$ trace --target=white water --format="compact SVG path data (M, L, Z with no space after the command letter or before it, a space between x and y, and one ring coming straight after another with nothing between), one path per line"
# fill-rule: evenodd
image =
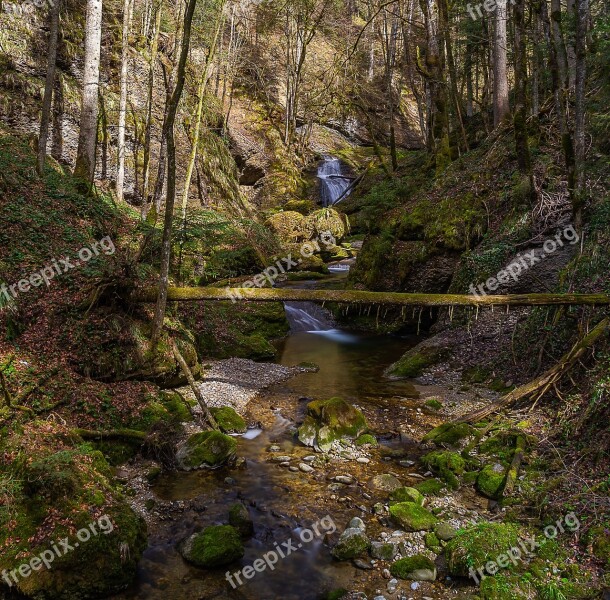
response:
M319 331L327 331L334 329L334 324L330 313L321 307L313 303L307 302L285 302L286 314L292 333Z
M327 207L336 204L349 195L348 189L351 183L350 179L343 176L341 161L331 157L327 157L319 167L317 175L320 181L320 195L323 206Z

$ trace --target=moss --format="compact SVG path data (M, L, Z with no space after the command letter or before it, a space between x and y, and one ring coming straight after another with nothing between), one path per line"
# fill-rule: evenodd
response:
M335 397L327 400L314 401L308 404L306 418L299 430L299 440L306 445L317 447L324 451L328 451L335 440L345 437L350 438L357 438L368 429L364 415L357 409L340 398Z
M194 418L183 396L177 392L172 390L162 392L161 400L165 408L174 420L181 423L188 422L192 422Z
M442 550L441 543L439 539L434 532L429 532L424 535L424 543L427 548L435 552Z
M356 439L355 444L357 446L361 446L368 445L373 447L377 447L378 443L376 437L370 434L363 434Z
M418 504L423 506L425 499L421 492L416 489L412 487L400 487L390 493L390 500L400 502L414 502Z
M454 445L471 435L473 431L470 425L466 423L445 423L435 428L425 435L422 441L433 441L436 445L441 445L445 444Z
M465 369L462 373L462 380L468 383L472 383L481 384L485 382L490 376L490 371L486 369L479 365L478 365Z
M429 580L432 581L436 578L436 568L433 562L428 558L422 555L416 555L400 559L392 564L390 568L390 573L395 577L402 579Z
M234 458L237 448L237 442L231 437L216 431L206 431L191 436L178 454L178 459L181 466L186 469L196 469L204 467L219 467Z
M424 403L425 406L434 410L441 410L443 406L443 405L438 399L434 398L428 398Z
M365 554L369 550L370 542L363 530L355 528L347 528L341 535L337 544L331 551L334 558L338 560L348 560Z
M512 547L517 547L520 538L518 526L511 524L485 522L458 531L456 537L447 544L445 551L449 570L452 575L467 577L471 568L477 568L484 565L491 560L495 560L498 555L504 553Z
M536 596L536 588L530 583L515 575L499 574L493 577L487 577L481 581L480 594L482 600L529 600ZM556 596L554 600L560 600L562 596Z
M406 531L411 532L425 531L432 530L439 520L430 512L417 503L411 502L402 502L389 507L390 514L396 523Z
M229 510L229 524L235 528L239 532L242 537L250 537L254 532L254 524L246 507L241 503L234 503Z
M247 425L244 419L231 407L226 406L218 408L215 407L210 409L220 428L223 433L244 433L247 429Z
M497 500L501 497L504 484L506 477L506 473L505 468L498 464L493 465L486 465L479 473L477 477L476 484L477 490L489 498Z
M451 488L456 489L459 487L459 479L456 477L464 473L466 462L458 453L446 451L434 451L421 458L423 464L432 471L441 477Z
M341 589L334 590L328 593L326 597L326 600L340 600L347 596L349 592L345 589L343 588L339 588Z
M610 526L598 526L593 528L589 531L588 538L591 544L594 556L606 564L606 567L610 569Z
M414 488L425 496L436 496L440 495L443 489L445 489L445 484L437 479L429 479L414 486Z
M408 352L398 361L389 367L387 371L387 375L398 377L412 378L421 376L425 369L438 363L448 356L449 352L448 348L443 348L431 346L418 346Z
M159 467L153 467L147 471L146 475L145 475L148 482L151 483L155 481L159 478L162 473L162 469Z
M244 554L244 548L237 530L229 525L220 525L205 528L201 533L193 535L183 544L181 551L185 560L197 566L208 568L218 567L232 563L242 558Z

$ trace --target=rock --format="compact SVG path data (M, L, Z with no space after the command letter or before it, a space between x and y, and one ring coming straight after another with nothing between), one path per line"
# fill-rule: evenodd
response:
M277 445L273 445L269 447L268 452L273 453L281 452L281 447Z
M301 463L299 464L299 468L302 472L307 473L309 473L314 471L314 468L311 466L305 463Z
M491 465L486 465L479 473L476 480L476 486L477 490L487 497L496 500L500 500L502 493L506 474L505 467L498 463Z
M176 458L180 467L186 471L208 467L212 468L221 466L234 459L237 448L237 442L231 437L216 431L207 431L195 434L188 438L187 442L178 450Z
M374 567L368 562L361 559L353 559L353 565L362 570L372 570Z
M347 528L341 535L337 544L331 552L334 557L339 560L343 560L352 559L362 555L368 550L370 544L369 540L364 531L358 528Z
M212 568L229 564L243 558L244 550L238 531L230 525L209 526L201 532L193 535L184 542L180 551L185 560L199 567Z
M373 504L372 510L375 515L383 514L388 511L386 507L383 503L379 502L374 505Z
M416 489L411 487L400 487L390 493L390 500L400 502L414 502L423 506L425 501L425 497Z
M447 560L448 568L451 575L467 577L470 569L473 565L484 565L490 560L495 560L498 555L504 553L510 548L518 547L519 539L519 530L516 525L510 524L484 522L458 532L445 548L445 556Z
M417 581L435 581L437 574L436 566L430 559L422 555L414 555L414 556L403 558L393 563L390 569L391 574L401 579L411 579Z
M404 467L407 468L411 467L415 465L415 462L410 460L400 460L399 463L399 465Z
M331 449L333 442L342 438L356 438L368 428L364 415L357 409L340 398L332 398L328 400L316 401L307 404L307 415L299 430L299 440L304 444L315 448L326 453Z
M378 445L377 439L371 434L364 434L360 436L355 440L355 444L357 447L368 445L366 446L377 447Z
M234 478L230 477L226 477L224 480L224 483L228 485L235 485L236 482Z
M369 482L369 487L382 491L391 492L403 486L400 481L394 476L390 474L381 474L373 477Z
M364 531L366 530L366 526L364 522L361 518L357 517L354 517L350 522L348 526L348 528L355 528Z
M299 470L299 468L295 466L290 466L289 469L291 472L298 472Z
M365 457L359 457L358 459L357 457L357 462L361 464L368 464L370 463L370 459Z
M438 450L430 453L421 458L422 463L434 473L440 476L451 488L456 489L459 487L459 482L458 477L464 473L466 464L464 459L456 452L442 451Z
M290 462L292 458L291 456L283 455L277 455L279 456L274 456L271 458L271 462L282 463Z
M229 524L235 528L243 538L247 538L252 536L254 531L254 524L250 516L247 508L241 503L236 503L231 506L229 512Z
M428 531L433 529L439 520L430 512L418 504L413 502L403 502L390 506L389 512L391 516L405 531L409 532Z
M338 475L334 477L334 481L347 485L351 485L355 483L355 478L350 475Z
M447 358L450 353L450 349L443 345L435 345L433 339L427 340L410 350L398 361L390 366L386 371L386 375L403 378L413 378L421 376L425 369L438 363Z
M225 406L218 408L210 407L210 411L216 420L220 428L223 433L244 433L247 429L247 425L245 421L232 407Z
M314 455L308 455L303 458L303 461L309 463L309 462L313 462L315 461L317 457Z
M390 542L381 542L375 541L371 543L370 552L372 557L381 560L388 561L393 560L398 552L398 548L397 544Z
M431 441L440 446L445 444L454 445L473 434L473 428L466 423L445 423L435 428L425 435L422 441Z
M443 541L450 541L457 535L457 531L450 523L444 522L439 524L434 528L434 532L439 539Z
M427 532L424 537L424 541L425 547L438 554L442 553L442 548L440 540L434 532Z

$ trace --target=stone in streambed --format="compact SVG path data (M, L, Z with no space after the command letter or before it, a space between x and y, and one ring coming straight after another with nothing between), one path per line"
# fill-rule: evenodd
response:
M214 468L219 467L234 459L237 448L237 442L231 437L217 431L206 431L190 436L186 443L178 450L176 458L181 469L189 471L195 469L208 468Z
M439 520L430 512L418 504L413 502L402 502L389 507L390 514L395 522L407 532L429 531L433 529Z
M417 490L411 487L400 487L390 493L390 500L398 502L414 502L423 506L425 501L425 497Z
M365 533L365 523L357 517L351 520L346 530L342 533L336 546L332 549L331 553L333 557L339 560L346 560L356 558L366 553L371 543Z
M250 516L247 508L241 503L237 503L232 505L229 511L229 524L237 530L243 538L247 538L252 536L254 531L254 524Z
M496 500L500 499L502 494L503 489L506 476L506 470L504 466L498 463L497 464L485 466L479 473L476 480L476 486L477 490L487 497Z
M435 581L437 573L436 567L430 559L422 555L417 555L401 559L392 564L390 571L392 575L401 579L409 579L417 581Z
M369 482L369 487L382 491L391 492L403 486L402 485L399 479L394 476L390 474L381 474L373 477Z
M184 542L180 550L183 557L188 562L200 567L213 568L230 564L242 558L244 554L244 548L237 530L229 525L207 527L202 532L193 535Z
M370 553L372 557L379 560L389 561L394 559L398 552L398 547L396 543L390 542L383 542L375 541L371 543Z
M247 425L245 421L232 407L225 406L218 408L214 407L209 409L216 420L221 431L226 434L235 433L245 433L247 429Z

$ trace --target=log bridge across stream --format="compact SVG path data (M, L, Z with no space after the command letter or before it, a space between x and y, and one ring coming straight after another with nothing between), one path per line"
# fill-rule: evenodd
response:
M355 305L373 305L427 307L437 307L554 306L584 305L591 306L610 306L610 294L530 294L508 295L470 295L379 292L344 290L320 290L277 288L269 289L196 287L198 288L185 288L169 287L167 300L171 302L230 301L286 302L303 301L319 303L334 302ZM145 288L132 293L131 300L137 303L153 303L157 300L158 288Z

